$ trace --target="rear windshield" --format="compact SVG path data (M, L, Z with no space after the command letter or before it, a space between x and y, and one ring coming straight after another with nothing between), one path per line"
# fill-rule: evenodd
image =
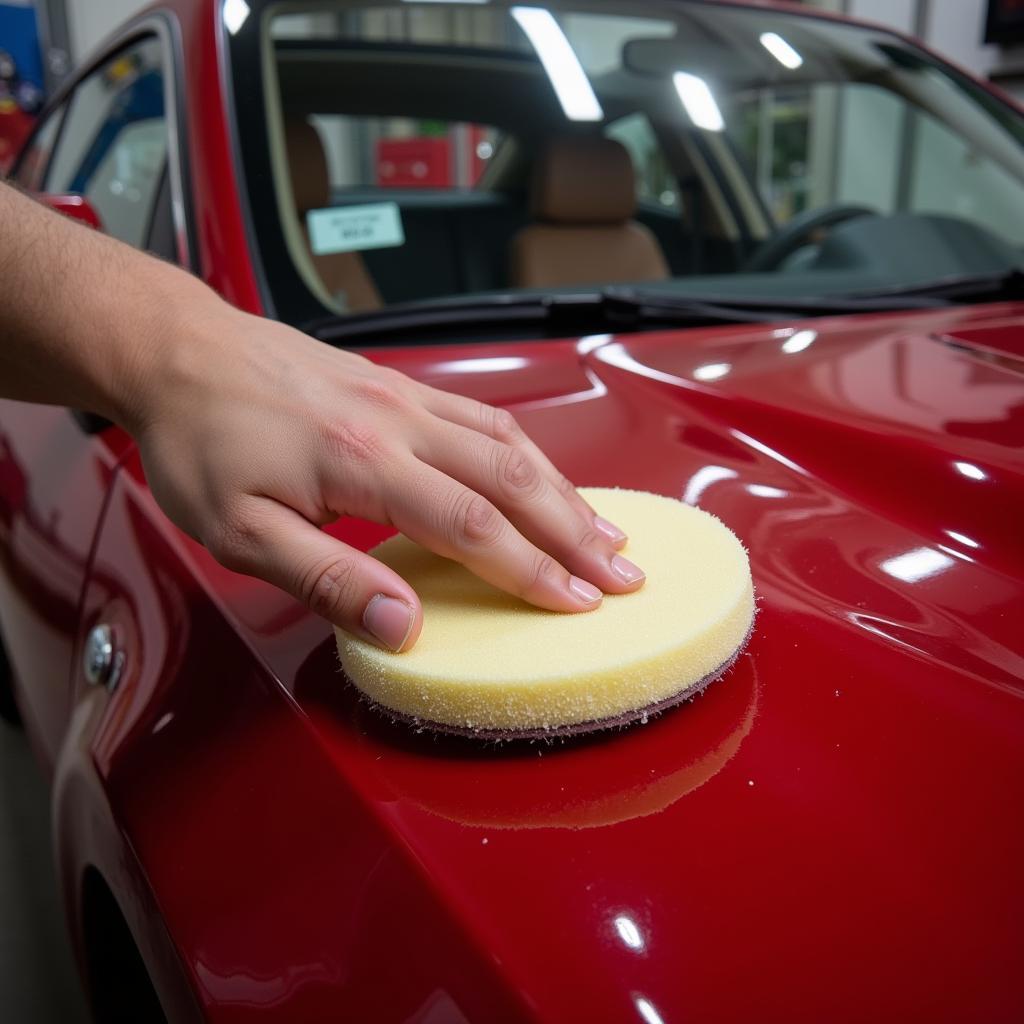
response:
M298 325L453 297L554 294L613 286L680 295L764 294L815 297L860 294L1019 267L1024 253L1024 129L1020 115L970 80L893 34L817 17L701 2L527 6L431 2L366 7L347 3L225 3L223 7L254 252L275 315Z

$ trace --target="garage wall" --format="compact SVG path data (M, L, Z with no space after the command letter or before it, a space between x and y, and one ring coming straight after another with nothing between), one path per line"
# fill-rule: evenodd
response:
M931 47L965 68L982 77L991 77L1009 92L1024 102L1024 47L1004 48L982 42L988 0L804 0L808 5L848 14L920 36Z
M838 9L853 16L880 23L902 31L913 32L920 0L848 0L845 4L839 6ZM979 7L981 3L968 1L965 6ZM955 2L963 4L965 0L955 0Z
M1024 102L1024 46L1005 48L981 43L985 4L980 0L965 2L958 0L931 0L927 21L927 38L934 47L968 69L983 76L998 79L1008 76L1006 81L999 81L1005 88Z
M66 0L72 64L79 64L102 40L130 17L148 5L149 0Z

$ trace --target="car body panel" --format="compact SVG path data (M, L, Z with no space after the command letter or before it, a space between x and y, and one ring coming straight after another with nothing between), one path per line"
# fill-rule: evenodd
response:
M943 340L1024 326L1024 307L1009 306L536 343L375 350L371 357L422 379L508 406L560 467L583 484L636 487L697 501L729 524L748 547L760 605L755 634L737 668L699 699L643 726L580 743L499 750L413 733L363 706L339 678L330 630L274 588L229 572L161 519L131 457L116 485L96 557L96 574L117 582L113 594L91 583L81 625L111 620L137 658L112 700L93 741L97 766L211 1020L326 1020L341 1006L359 1019L426 1019L477 1020L631 1019L645 999L665 1019L860 1020L882 1005L893 1018L1011 1020L1022 1010L1020 921L1024 826L1012 810L1024 801L1024 645L1021 641L1022 371ZM345 521L331 531L364 549L388 534L381 527ZM694 370L729 364L723 377L701 382Z
M146 486L136 450L117 427L88 437L66 411L0 403L0 609L31 737L54 774L57 855L72 932L81 951L80 887L88 869L111 885L172 1021L406 1020L419 1022L617 1020L1019 1020L1024 1013L1024 821L1024 750L1021 509L1024 504L1024 305L1007 305L553 341L376 349L367 355L427 382L509 408L560 468L581 484L643 488L701 504L733 528L748 547L760 605L754 637L733 671L696 701L629 730L568 744L498 750L400 729L361 703L339 677L330 628L275 588L227 571L162 516ZM167 4L182 44L187 224L201 277L244 310L265 312L248 248L212 1ZM79 652L90 627L111 622L126 668L114 693L85 685ZM330 531L365 550L389 534L383 528L346 519Z
M78 621L78 605L87 572L92 545L104 501L120 455L130 446L129 438L117 431L100 438L88 436L67 410L44 406L25 406L0 399L0 577L0 593L6 646L12 663L24 683L20 708L36 751L47 772L53 770L71 708L69 691L72 653Z

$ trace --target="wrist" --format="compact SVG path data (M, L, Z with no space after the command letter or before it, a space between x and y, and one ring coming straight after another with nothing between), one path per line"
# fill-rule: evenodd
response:
M116 357L117 371L111 374L104 398L107 416L137 438L159 414L163 404L179 391L176 386L193 374L201 361L202 348L209 348L209 321L221 318L230 307L198 279L175 267L146 257L147 266L136 282L140 316L123 319Z

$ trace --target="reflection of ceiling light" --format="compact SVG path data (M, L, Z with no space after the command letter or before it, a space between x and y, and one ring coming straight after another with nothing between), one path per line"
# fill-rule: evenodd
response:
M944 532L952 539L966 546L973 548L979 548L981 545L973 539L959 532L951 530L945 530Z
M971 479L981 481L987 479L987 474L979 467L970 463L961 461L957 461L952 464L963 475Z
M781 453L760 441L734 428L730 428L730 432L736 439L778 462L803 475L808 475L805 469Z
M794 354L806 350L817 338L817 332L813 330L802 330L794 333L781 345L782 351L788 354Z
M471 358L447 361L439 363L430 368L436 372L449 373L494 372L517 370L525 367L529 361L524 357L485 357L483 358Z
M703 381L714 381L723 378L729 374L732 368L730 363L711 363L697 367L693 372L693 377L698 380Z
M724 130L725 124L721 112L707 83L700 77L684 72L676 72L673 76L673 83L686 112L696 127L711 131L720 132Z
M155 735L165 728L174 719L174 712L168 712L161 716L155 724L152 730L152 734Z
M641 996L635 996L634 999L636 1007L643 1021L647 1024L664 1024L664 1020L660 1014L649 1000Z
M738 474L735 470L725 467L713 465L703 467L696 472L687 484L682 500L689 505L697 505L706 489L715 483L723 480L736 478Z
M579 355L585 355L606 344L611 341L613 336L610 334L596 334L581 337L577 343L576 350Z
M795 70L803 65L803 58L785 39L773 32L767 32L760 35L760 41L762 45L779 63L791 70Z
M250 13L250 9L245 0L225 0L222 11L222 20L229 33L233 35L237 33L246 21Z
M513 7L510 12L531 42L557 96L566 117L573 121L601 121L604 115L584 70L566 36L549 10L533 7Z
M751 484L747 486L748 492L755 496L767 498L783 498L789 494L786 490L762 484Z
M885 573L904 582L913 583L926 579L946 570L954 564L954 559L932 548L922 547L883 561L879 566Z
M644 949L644 941L638 928L632 919L625 915L619 915L614 920L615 929L623 943L631 949L638 951Z

